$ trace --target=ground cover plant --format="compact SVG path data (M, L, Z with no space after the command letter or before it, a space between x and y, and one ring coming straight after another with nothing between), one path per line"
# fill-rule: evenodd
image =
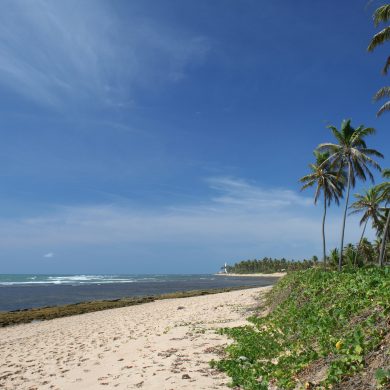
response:
M225 372L232 378L232 386L239 386L244 389L255 390L268 389L269 383L281 389L307 388L337 388L337 384L365 369L367 355L378 349L389 332L390 308L390 268L371 267L339 272L320 269L310 269L289 274L278 282L268 297L268 305L271 305L271 312L265 316L252 316L249 320L251 325L230 329L226 328L221 331L234 339L234 343L227 347L226 355L221 361L213 361L212 365ZM377 387L387 386L389 367L379 367L376 374Z

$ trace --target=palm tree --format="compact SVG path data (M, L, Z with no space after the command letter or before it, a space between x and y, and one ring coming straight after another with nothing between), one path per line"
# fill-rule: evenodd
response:
M375 253L374 248L372 244L367 238L363 238L363 239L360 246L360 251L366 264L373 263L375 258Z
M385 203L385 209L384 207L385 215L387 212L386 222L384 226L379 256L379 265L383 267L385 255L387 237L390 235L389 227L390 223L390 212L388 206L390 202L390 184L389 180L376 186L381 193L382 199ZM390 179L390 169L385 169L382 174L384 178Z
M331 169L330 162L326 163L329 159L330 155L328 152L322 153L318 151L313 151L317 162L309 165L311 173L301 178L300 182L305 184L303 185L301 191L309 187L316 185L316 188L314 198L315 205L322 191L323 195L324 201L324 210L322 224L323 254L323 258L324 266L326 266L326 251L325 228L325 223L327 208L333 200L339 205L339 200L342 196L345 181L344 176L340 176L338 172Z
M351 119L342 121L340 130L333 126L328 127L332 132L339 144L327 143L323 143L318 146L318 150L322 151L326 151L330 153L330 158L323 164L330 162L333 166L337 166L341 173L347 166L347 192L342 227L338 269L341 271L342 267L343 249L344 241L345 225L350 193L350 186L354 187L357 178L365 181L368 175L372 182L374 181L373 176L369 168L372 167L380 171L381 169L378 163L373 160L370 156L374 156L383 158L382 154L374 149L367 148L364 138L375 133L375 129L371 128L366 128L362 125L355 129L351 125Z
M364 236L367 224L371 218L373 226L378 226L380 223L380 204L382 200L382 195L380 191L377 187L372 187L363 194L355 194L355 198L358 199L349 207L354 210L349 214L362 213L363 211L363 215L360 221L360 225L364 225L360 240L356 251L355 262L358 256L359 252Z
M371 52L377 47L381 45L390 39L390 27L386 25L386 27L376 34L375 34L370 43L367 50ZM390 4L386 4L376 9L373 16L374 22L375 27L382 23L387 23L390 19ZM390 86L385 86L376 93L374 97L374 101L378 101L385 97L390 97ZM390 101L386 101L380 108L377 113L377 116L379 116L385 112L390 110ZM383 69L382 73L386 75L390 66L390 56L389 56Z
M330 251L329 259L331 264L332 265L336 265L338 263L339 253L338 249L336 248L335 248Z

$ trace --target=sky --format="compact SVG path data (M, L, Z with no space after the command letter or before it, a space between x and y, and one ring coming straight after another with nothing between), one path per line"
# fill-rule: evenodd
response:
M367 0L328 1L248 0L133 0L129 1L71 0L3 0L0 18L0 273L209 273L218 271L223 263L268 256L301 259L321 254L321 205L313 206L313 191L301 192L298 179L307 173L313 150L319 143L334 141L327 126L333 124L338 127L343 119L352 117L352 124L375 127L378 133L366 142L386 155L381 166L390 167L390 146L389 116L375 117L377 105L372 102L373 93L388 82L380 73L387 55L388 45L369 53L365 49L376 30L371 15L378 3L367 4ZM327 219L328 248L336 247L339 241L342 209L333 205ZM360 236L359 218L355 216L347 220L346 241L356 242ZM359 183L352 194L368 187L371 183Z

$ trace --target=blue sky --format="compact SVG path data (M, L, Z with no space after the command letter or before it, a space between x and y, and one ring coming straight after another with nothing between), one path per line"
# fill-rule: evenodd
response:
M370 17L377 2L368 7L366 1L215 0L117 1L25 1L5 0L0 15L0 181L0 272L92 273L215 272L223 262L266 256L293 258L310 257L321 252L320 218L322 209L312 205L312 192L299 192L298 178L306 174L313 148L319 143L332 140L327 125L338 125L345 118L377 128L377 135L367 142L385 154L384 166L389 166L389 117L376 118L372 94L388 81L379 73L388 52L386 46L371 54L365 51L375 30ZM330 247L338 244L341 210L334 207L329 216L327 232ZM356 217L347 223L347 240L357 240L360 232Z

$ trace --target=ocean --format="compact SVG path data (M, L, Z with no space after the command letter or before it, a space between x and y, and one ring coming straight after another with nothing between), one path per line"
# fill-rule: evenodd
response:
M242 286L251 286L255 287L271 285L275 282L276 278L272 277L239 277L208 275L184 275L105 275L68 275L0 274L0 311L7 311L49 306L54 306L87 301L117 299L125 297L148 296L183 291Z

